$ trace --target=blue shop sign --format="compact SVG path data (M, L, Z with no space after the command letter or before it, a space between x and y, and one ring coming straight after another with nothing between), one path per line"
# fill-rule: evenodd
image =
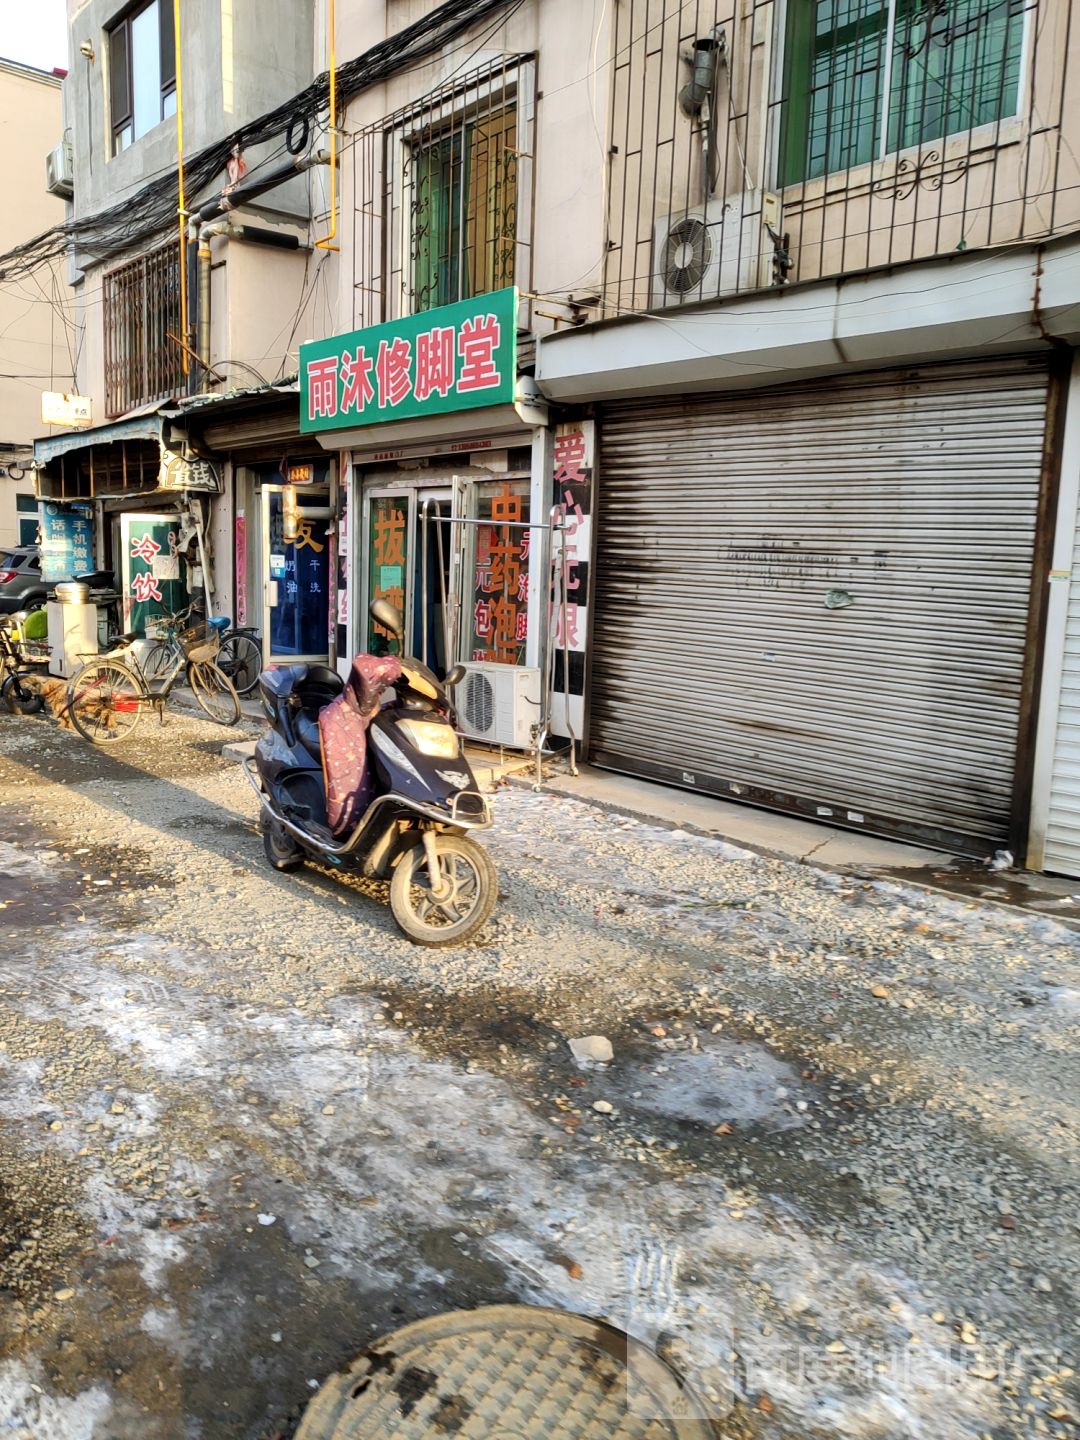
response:
M42 579L47 583L55 583L93 570L93 541L92 520L83 507L63 506L50 502L39 502L39 522L41 538L41 565Z

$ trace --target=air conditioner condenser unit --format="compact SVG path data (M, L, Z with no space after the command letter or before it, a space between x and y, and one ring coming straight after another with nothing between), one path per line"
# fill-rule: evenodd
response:
M650 303L654 309L718 299L733 294L766 287L774 283L773 266L775 245L770 232L779 233L780 219L779 196L761 191L747 191L661 218L654 226Z
M64 140L46 155L46 188L48 192L62 198L72 198L74 189L73 147L69 140Z
M539 669L491 662L474 662L465 665L466 675L455 688L455 702L459 727L466 736L487 743L528 750L534 744L540 719L541 682Z

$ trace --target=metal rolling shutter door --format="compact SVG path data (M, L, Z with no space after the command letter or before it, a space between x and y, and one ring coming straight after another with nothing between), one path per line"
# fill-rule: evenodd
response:
M1070 876L1080 876L1080 529L1078 529L1074 549L1065 637L1065 648L1050 790L1050 800L1044 856L1044 865L1047 870Z
M1008 838L1046 413L1047 373L1041 360L1013 360L811 383L766 392L634 402L603 412L589 751L597 764L854 826L981 851ZM837 590L855 597L849 608L828 609L824 600Z

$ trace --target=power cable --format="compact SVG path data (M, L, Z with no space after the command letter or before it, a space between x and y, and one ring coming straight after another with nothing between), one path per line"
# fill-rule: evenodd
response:
M172 173L158 177L129 198L91 216L69 220L0 255L0 280L30 272L74 247L88 259L99 262L130 249L175 223L178 203L178 178ZM443 50L447 43L497 11L508 9L508 0L450 0L337 70L337 85L342 104L370 86ZM287 145L290 127L303 116L314 123L329 104L329 75L324 72L296 96L192 156L185 164L188 193L198 196L211 188L236 146L246 149L280 135Z

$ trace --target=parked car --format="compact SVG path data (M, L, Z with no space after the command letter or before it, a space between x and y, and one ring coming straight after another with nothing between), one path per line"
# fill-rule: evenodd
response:
M0 551L0 613L5 615L44 604L46 597L46 585L41 576L40 556L38 546L19 546Z

